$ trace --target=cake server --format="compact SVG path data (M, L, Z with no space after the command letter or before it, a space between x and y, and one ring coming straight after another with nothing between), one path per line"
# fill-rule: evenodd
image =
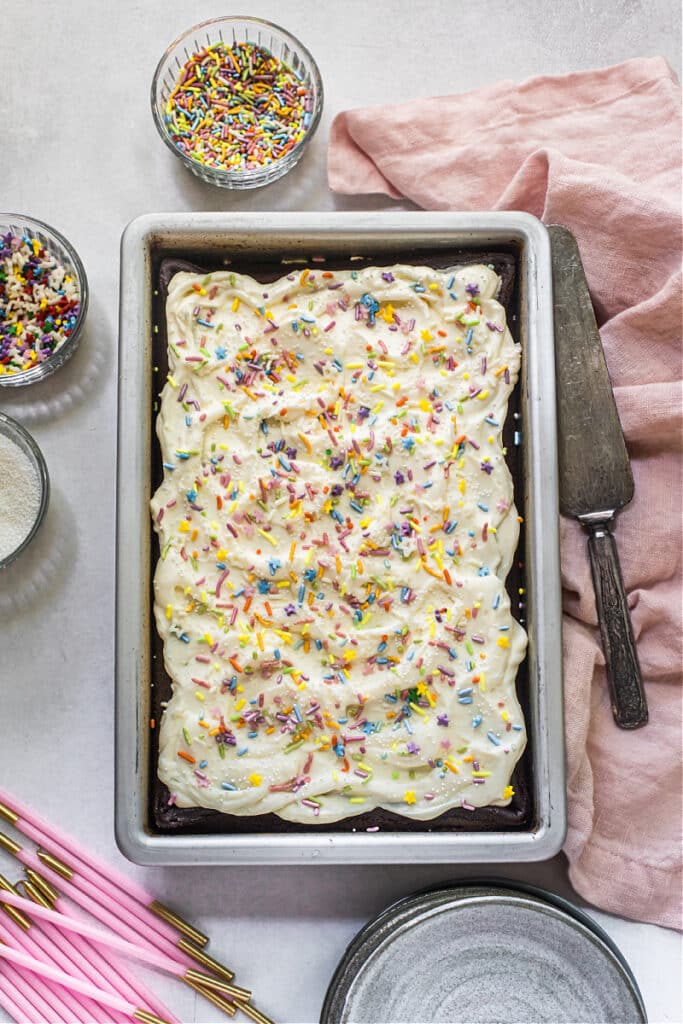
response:
M589 554L614 719L619 727L632 730L648 723L648 709L612 527L617 512L631 501L634 491L633 477L579 251L575 238L565 227L550 225L552 254L557 392L560 508L563 515L576 517L588 532Z

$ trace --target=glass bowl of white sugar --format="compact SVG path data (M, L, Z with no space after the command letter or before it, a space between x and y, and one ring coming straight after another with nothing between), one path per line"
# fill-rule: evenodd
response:
M33 438L20 423L0 411L0 570L10 565L30 543L40 527L46 515L49 499L49 476L43 455Z

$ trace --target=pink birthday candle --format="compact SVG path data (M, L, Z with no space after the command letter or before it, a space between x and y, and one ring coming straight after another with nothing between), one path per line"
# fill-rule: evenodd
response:
M42 1017L26 997L4 972L0 972L0 1004L17 1023L26 1022L26 1024L48 1024L47 1019Z
M35 978L27 974L20 963L18 973L22 976L24 983L30 982L37 993L50 1008L56 1021L65 1022L79 1021L84 1024L85 1019L74 1008L74 1004L70 999L70 993L61 993L57 987L40 977ZM8 947L29 955L33 954L33 944L25 940L26 934L14 922L4 919L0 926L0 937L7 946L0 944L0 955L3 955Z
M40 951L57 966L68 973L73 973L77 976L83 974L71 953L72 949L60 932L49 925L40 928L34 925L30 931L30 936L38 950L33 954L40 958ZM111 1024L111 1015L107 1015L103 1009L90 999L83 997L82 1004L87 1024ZM125 1024L127 1018L120 1016L114 1020L114 1024ZM99 979L97 977L89 979L96 983ZM34 909L31 903L30 910Z
M90 914L122 937L134 943L139 942L148 947L159 949L185 967L193 965L191 960L171 943L156 934L143 931L144 926L136 920L120 920L120 914L111 913L117 909L113 903L107 908L92 898L87 892L83 891L83 887L65 879L43 863L37 856L0 833L1 845L16 857L24 865L45 876L52 885L58 886L69 899L78 904Z
M57 928L81 935L99 945L104 945L121 953L184 980L187 973L184 968L163 954L130 942L80 919L34 904L28 904L27 899L14 892L0 890L0 904L28 913L39 920L49 922ZM219 986L219 991L248 999L251 993L246 990L225 984L210 976L193 971L193 980L209 987Z
M13 824L18 830L58 858L66 858L65 865L76 873L80 873L114 900L121 902L150 928L171 941L176 941L180 932L202 948L208 943L208 937L171 912L142 887L96 857L56 827L52 825L0 787L0 814Z
M14 939L14 944L36 958L48 960L68 973L72 966L68 960L61 953L58 947L51 943L41 934L38 928L32 927L28 932L24 931L13 922L7 921L6 925L8 930ZM70 1011L74 1019L82 1024L90 1024L97 1019L92 1013L90 1006L84 1005L85 1001L77 998L71 993L64 991L58 993L61 1000ZM66 966L63 961L66 960Z
M73 992L89 996L103 1005L120 1011L145 1024L158 1024L159 1019L153 1015L129 1002L81 979L74 978L51 965L30 956L24 952L8 945L0 944L0 957L42 978L47 979Z

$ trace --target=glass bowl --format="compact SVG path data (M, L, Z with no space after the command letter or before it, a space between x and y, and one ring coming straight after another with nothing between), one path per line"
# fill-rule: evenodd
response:
M0 557L0 569L3 569L12 563L23 550L30 544L45 518L48 506L50 489L48 472L44 457L36 442L21 424L0 411L0 434L13 442L27 457L35 470L39 486L39 504L35 519L29 531L16 548ZM0 488L5 481L0 473Z
M59 368L72 356L78 345L87 313L89 293L86 274L82 263L74 248L58 231L41 221L20 214L0 213L0 235L5 235L9 232L18 236L27 235L31 238L36 238L66 269L78 281L80 308L72 332L59 348L46 359L29 369L11 374L0 374L0 387L13 387L26 385L42 380Z
M265 20L246 17L223 17L204 22L190 29L170 45L157 66L151 89L151 102L154 121L161 138L186 167L203 180L217 186L230 189L249 189L263 186L280 178L298 163L317 128L323 107L323 86L318 68L311 54L298 40L283 29ZM172 139L166 125L166 104L184 65L193 55L206 47L222 42L229 46L243 42L258 44L291 68L299 81L311 93L310 119L302 139L287 153L258 168L243 170L238 169L230 170L209 166L184 153Z

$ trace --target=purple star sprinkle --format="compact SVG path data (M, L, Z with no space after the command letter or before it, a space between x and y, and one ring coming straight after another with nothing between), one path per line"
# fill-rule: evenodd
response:
M476 284L468 284L465 289L468 294L473 298L479 293L479 286Z
M420 750L420 747L412 741L407 743L407 751L411 754L418 754Z
M493 465L489 462L483 462L479 465L481 465L482 472L483 471L490 475L493 470Z
M447 727L449 724L448 714L438 714L437 717L437 725Z
M285 606L284 610L288 616L295 614L296 610L294 605L290 603Z
M401 471L395 471L394 478L397 485L402 485L405 481L405 477Z

